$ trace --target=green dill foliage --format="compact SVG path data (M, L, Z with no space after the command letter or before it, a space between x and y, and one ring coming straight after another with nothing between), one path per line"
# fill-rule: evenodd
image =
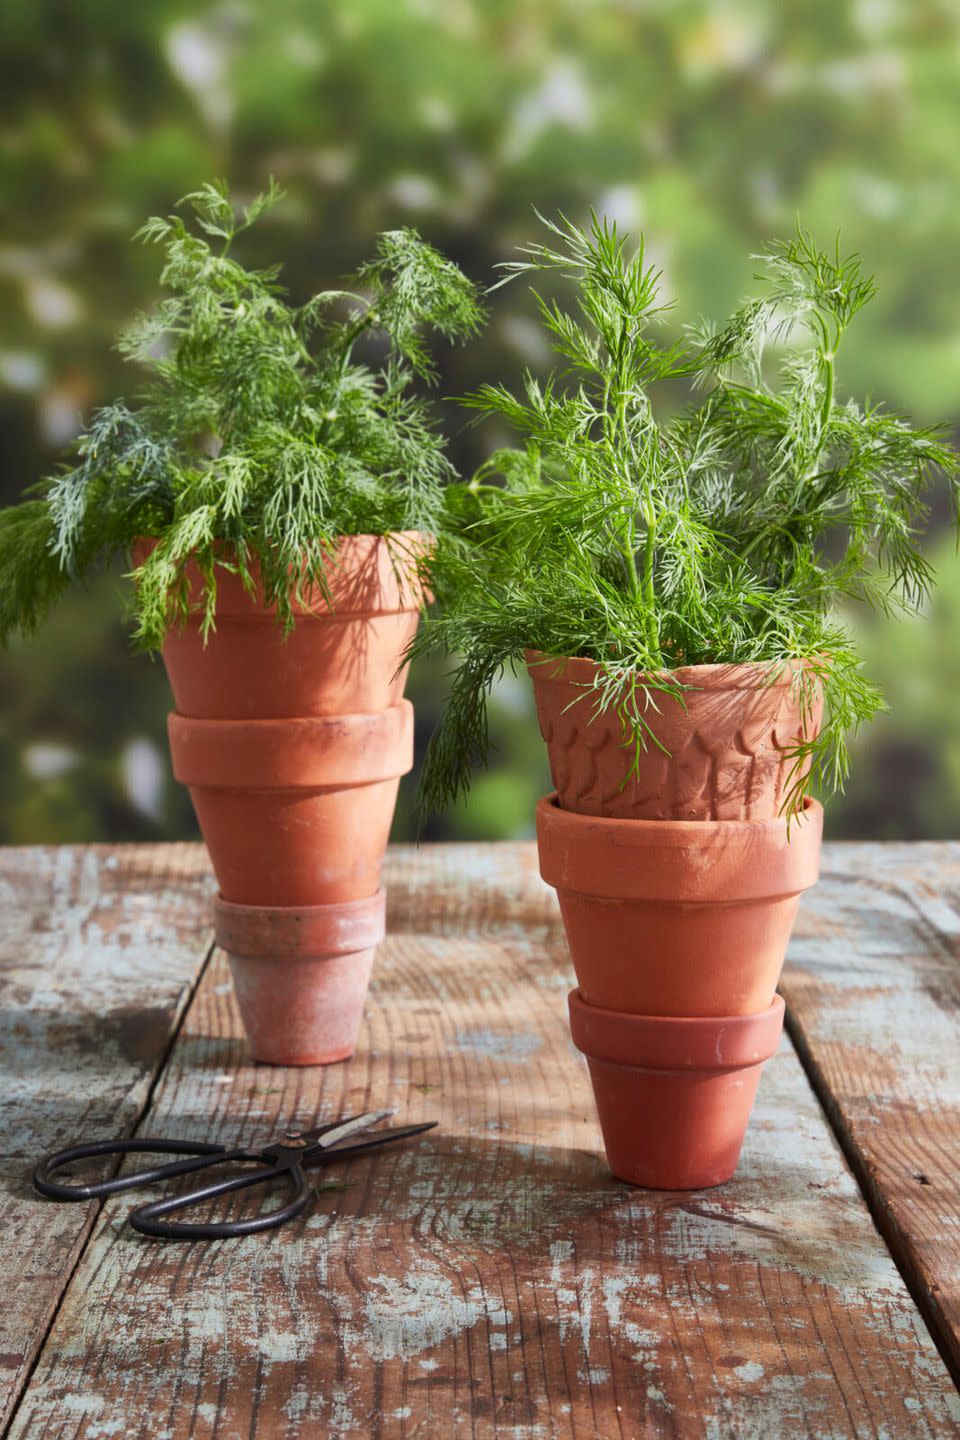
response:
M466 398L467 405L503 418L525 437L525 448L496 452L469 484L448 491L449 532L434 558L432 583L441 607L415 643L414 654L434 650L456 656L450 699L429 751L420 797L425 810L448 803L467 790L472 764L489 753L485 701L495 679L530 647L548 655L589 657L602 665L589 704L619 711L635 758L656 739L657 704L683 694L671 672L695 664L753 662L768 666L772 680L790 666L804 710L823 690L827 714L819 740L798 748L788 808L796 809L810 785L841 788L848 770L848 735L884 705L865 676L837 608L850 597L885 610L914 610L926 596L932 578L919 544L931 484L944 474L956 508L959 459L937 430L912 428L896 415L837 396L835 368L844 333L874 292L858 258L822 250L802 231L762 256L766 289L718 331L692 327L683 343L663 343L659 273L613 226L594 216L590 227L547 222L547 242L526 247L504 278L553 272L576 287L573 309L532 292L560 363L545 383L527 374L521 395L491 384ZM671 410L660 417L650 395L668 399L671 382L678 392Z
M280 197L275 185L239 214L224 185L208 185L183 199L190 223L179 214L149 220L138 235L164 253L160 284L167 293L153 313L139 318L119 341L122 354L146 369L148 379L135 405L120 401L97 412L79 441L74 465L37 488L36 497L0 513L0 639L34 626L67 586L144 535L159 541L136 575L137 639L153 649L187 609L186 563L196 559L204 579L204 627L214 625L217 564L230 564L249 584L253 562L258 562L265 592L286 628L293 624L293 603L303 585L323 585L330 553L340 535L434 529L443 515L443 488L453 473L424 401L412 388L415 379L436 379L426 340L432 331L452 340L467 338L482 324L482 310L475 288L454 265L407 228L382 234L375 258L358 271L356 291L326 290L294 308L278 283L279 268L248 269L233 255L234 242ZM367 336L386 337L386 359L378 369L356 359L357 345Z

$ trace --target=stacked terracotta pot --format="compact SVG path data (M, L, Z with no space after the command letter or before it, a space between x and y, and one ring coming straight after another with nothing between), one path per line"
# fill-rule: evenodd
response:
M277 1064L323 1064L348 1058L355 1046L376 944L384 935L385 899L379 878L400 781L413 762L413 710L403 696L402 656L416 629L421 596L416 570L423 537L410 533L388 537L354 536L343 540L327 566L327 590L307 589L295 606L295 628L285 636L258 588L249 594L236 574L218 566L216 628L204 644L199 615L200 575L191 574L191 614L184 628L171 631L162 650L177 709L168 719L174 776L187 785L218 881L215 920L216 940L228 954L239 1004L255 1059ZM143 541L134 557L141 564L153 542Z
M649 743L636 760L617 713L598 714L593 690L598 667L588 659L548 660L534 652L527 656L556 792L538 806L537 827L542 877L556 889L579 986L568 999L573 1040L587 1058L608 1158L614 1174L634 1184L665 1189L699 1188L721 1183L735 1170L763 1064L778 1048L784 1004L775 993L800 895L817 879L823 811L812 799L789 824L783 812L798 740L814 735L821 721L817 706L803 709L793 674L783 674L775 685L759 666L696 666L671 673L683 690L683 702L660 693L647 715L657 743Z

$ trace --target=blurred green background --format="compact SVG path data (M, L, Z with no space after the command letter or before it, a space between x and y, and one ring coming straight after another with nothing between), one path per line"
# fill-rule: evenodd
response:
M5 213L0 244L0 499L7 503L48 471L91 407L136 389L136 377L111 348L117 329L155 294L156 254L127 242L140 222L204 179L224 175L242 196L277 175L289 197L262 227L253 261L286 257L285 279L296 297L330 284L369 253L378 229L412 223L486 285L496 263L536 231L531 208L583 217L591 204L647 238L681 316L720 316L752 286L751 253L801 219L824 240L838 229L877 274L881 293L845 343L840 389L881 400L923 422L960 423L960 11L954 0L727 0L217 0L6 0L0 10L0 165ZM120 575L110 575L67 601L32 642L0 655L0 841L175 838L196 833L187 800L169 778L164 728L169 699L162 665L129 651ZM830 807L831 836L955 836L960 830L960 570L940 513L928 539L942 578L930 616L904 625L863 624L868 671L884 686L893 710L860 739L849 793ZM476 783L469 805L431 822L429 837L497 838L531 834L532 803L548 781L525 678L507 676L494 699L495 764ZM447 393L547 362L525 289L499 291L484 339L442 358ZM456 461L467 468L507 435L465 427L463 412L443 406ZM442 667L414 674L421 753L445 688ZM396 838L412 834L412 781L397 816Z

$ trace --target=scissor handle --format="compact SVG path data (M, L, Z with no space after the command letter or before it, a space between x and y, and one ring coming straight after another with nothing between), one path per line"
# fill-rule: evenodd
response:
M313 1194L299 1162L287 1160L281 1163L179 1195L140 1206L129 1215L129 1222L138 1232L155 1237L171 1239L213 1239L234 1238L279 1227L302 1212ZM213 1222L195 1222L169 1221L164 1217L215 1198L244 1189L267 1184L281 1177L287 1177L294 1192L290 1202L265 1214L235 1221Z
M69 1147L44 1158L33 1171L33 1184L38 1192L48 1198L60 1201L81 1201L113 1194L165 1179L203 1169L220 1160L246 1158L250 1152L229 1150L224 1146L210 1143L148 1138L126 1139L97 1142ZM166 1164L89 1184L68 1184L51 1178L57 1171L74 1162L89 1158L115 1155L121 1157L134 1153L155 1153L188 1155L196 1158Z

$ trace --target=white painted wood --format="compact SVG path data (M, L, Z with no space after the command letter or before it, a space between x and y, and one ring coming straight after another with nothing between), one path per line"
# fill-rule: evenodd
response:
M827 847L821 883L803 902L781 988L787 1000L790 1025L885 1236L956 1376L960 1376L960 845L860 845Z
M88 1233L96 1210L92 1205L54 1206L38 1198L29 1183L31 1167L44 1153L75 1141L129 1133L136 1124L211 941L204 913L210 887L202 854L195 845L106 849L99 847L29 848L0 850L0 1274L4 1286L0 1314L0 1423L11 1410Z
M570 1045L565 1021L568 958L527 847L429 847L389 856L394 934L381 949L360 1051L351 1063L323 1070L277 1070L249 1063L222 958L207 969L143 1127L153 1132L251 1140L284 1123L395 1102L404 1116L438 1118L442 1128L408 1147L340 1164L327 1175L348 1187L320 1194L312 1214L271 1238L182 1246L142 1241L122 1226L129 1199L109 1204L71 1283L11 1432L14 1437L194 1436L508 1437L512 1440L675 1435L754 1440L785 1436L953 1436L960 1421L957 1393L863 1201L788 1042L767 1069L737 1180L720 1190L684 1196L636 1192L611 1179L603 1162L586 1071ZM870 955L883 955L878 931Z

